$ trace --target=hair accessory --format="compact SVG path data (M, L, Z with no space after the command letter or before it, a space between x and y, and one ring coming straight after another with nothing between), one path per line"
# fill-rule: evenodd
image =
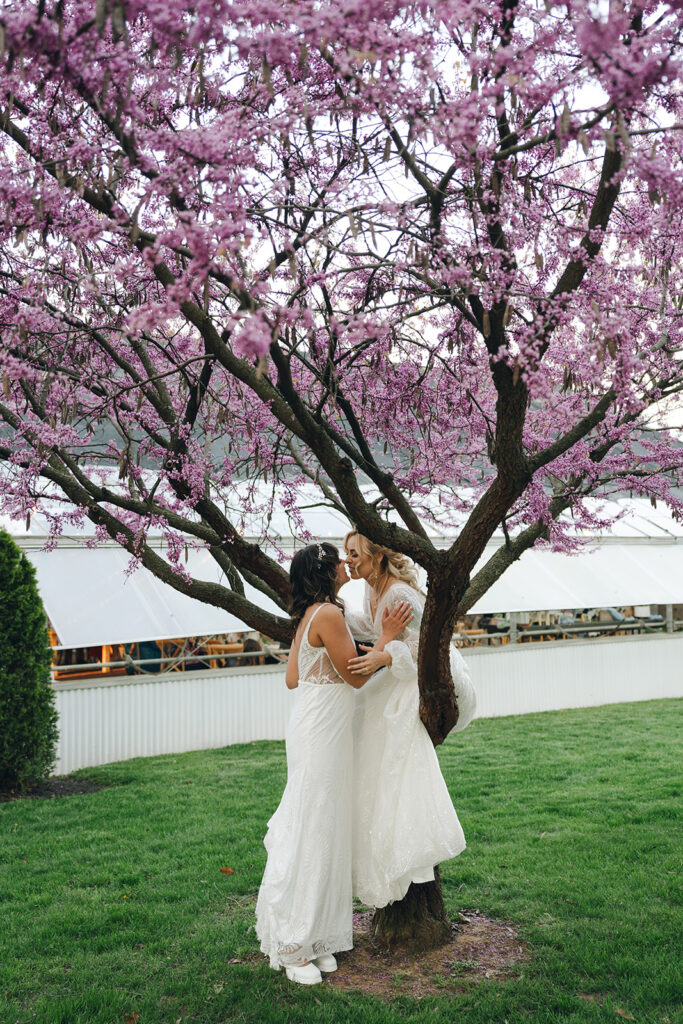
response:
M317 544L317 565L319 569L322 565L322 561L324 556L324 550L321 543L319 541Z

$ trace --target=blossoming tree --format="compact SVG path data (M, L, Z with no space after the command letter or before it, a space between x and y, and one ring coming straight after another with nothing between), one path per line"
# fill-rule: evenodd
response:
M63 501L52 528L84 516L177 590L226 608L272 637L288 639L288 618L268 614L245 597L245 581L287 608L287 575L277 559L239 532L250 480L267 481L299 530L298 494L304 481L371 538L413 557L426 570L428 586L419 663L421 713L434 742L441 742L458 717L447 657L453 623L511 563L538 540L569 547L559 516L569 508L578 524L596 525L585 498L620 490L662 499L678 510L683 453L660 419L681 388L683 190L680 3L525 0L195 0L2 0L0 20L0 191L4 221L0 223L0 456L5 464L2 506L14 516L29 515L47 489ZM186 538L207 547L224 573L224 586L190 578L182 565ZM453 546L438 551L429 539L427 495L440 488L439 518L463 522ZM404 916L443 915L432 887ZM507 542L475 573L489 537L502 524ZM168 558L147 541L151 527L165 531Z

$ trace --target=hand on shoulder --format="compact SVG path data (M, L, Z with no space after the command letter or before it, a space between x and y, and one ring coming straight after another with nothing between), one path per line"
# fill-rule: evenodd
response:
M386 642L397 639L413 618L413 611L409 602L400 600L392 605L385 606L382 615L382 620L381 624L382 628L381 638Z

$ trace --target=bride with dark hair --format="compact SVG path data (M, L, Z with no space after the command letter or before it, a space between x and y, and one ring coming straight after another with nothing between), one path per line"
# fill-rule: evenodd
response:
M261 947L275 969L285 968L288 979L306 985L322 981L321 973L336 970L335 952L352 949L352 724L355 690L363 686L370 674L353 674L346 665L356 654L355 644L344 618L344 606L337 594L349 576L336 548L327 542L306 546L294 556L290 569L292 621L296 631L287 663L286 686L298 690L298 701L287 728L287 783L280 805L271 819L264 843L269 854L256 906L256 929ZM401 633L412 617L410 607L402 603L384 617L374 650L379 652Z

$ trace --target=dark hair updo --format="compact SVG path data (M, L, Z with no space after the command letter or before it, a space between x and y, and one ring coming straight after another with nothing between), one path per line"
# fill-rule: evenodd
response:
M294 555L290 567L290 579L291 595L290 614L296 630L307 609L313 604L320 602L331 603L344 610L343 602L336 597L337 569L340 560L338 549L330 543L324 542L310 545L300 550Z

